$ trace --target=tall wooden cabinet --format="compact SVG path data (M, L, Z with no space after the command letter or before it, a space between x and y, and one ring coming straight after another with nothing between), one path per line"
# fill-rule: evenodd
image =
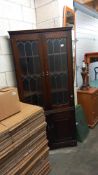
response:
M13 31L9 32L12 46L17 82L20 100L27 103L34 104L41 106L44 108L46 114L47 126L47 136L49 141L49 145L52 149L60 147L67 146L76 145L75 128L75 113L74 102L73 79L73 67L71 34L71 28L57 28L53 29L38 30L20 31Z

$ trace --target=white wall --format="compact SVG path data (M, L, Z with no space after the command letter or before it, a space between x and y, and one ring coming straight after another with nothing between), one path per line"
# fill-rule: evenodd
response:
M59 20L59 14L58 7L59 9L58 4L58 0L36 0L35 2L37 22L37 28L45 28L58 27L60 25Z
M59 15L60 19L59 17L60 21L60 26L63 26L63 10L64 6L68 6L69 8L73 9L73 0L58 0L59 11Z
M77 86L81 86L82 82L81 73L82 61L84 57L84 54L88 52L98 52L98 19L97 19L86 14L78 10L76 12L76 36L77 40L76 45L76 52L77 68ZM91 76L90 74L91 79L94 79L94 71L92 71L92 74L90 70ZM90 65L90 69L93 68L95 63L91 66Z
M70 7L71 8L73 8L73 0L36 0L35 3L36 10L37 22L37 28L47 28L58 27L62 26L63 16L63 7L66 5Z
M63 15L63 6L67 4L67 5L71 7L73 3L73 0L35 0L35 3L37 4L34 4L34 0L0 0L0 89L1 87L10 86L15 86L16 84L16 79L14 71L13 59L12 56L10 43L8 33L8 31L15 30L35 29L36 27L36 18L37 20L37 28L43 28L58 27L62 25L61 22L62 19L61 14ZM36 9L35 10L35 5L36 5Z
M16 78L14 73L14 69L12 56L10 44L8 33L8 31L15 30L36 29L36 17L35 13L34 0L0 0L0 89L1 87L10 86L15 86L16 84Z

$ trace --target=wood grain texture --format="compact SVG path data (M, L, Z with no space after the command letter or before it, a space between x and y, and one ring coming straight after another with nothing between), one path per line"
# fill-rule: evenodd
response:
M90 89L86 91L78 90L77 95L78 99L78 103L82 105L85 115L87 123L88 123L88 126L93 127L95 126L98 121L98 89L96 88L90 88Z

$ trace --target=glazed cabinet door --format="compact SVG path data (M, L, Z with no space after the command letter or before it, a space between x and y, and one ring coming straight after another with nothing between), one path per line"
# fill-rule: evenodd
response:
M18 83L18 87L20 98L23 102L34 104L41 106L44 106L45 102L44 101L44 94L45 90L44 73L43 58L42 53L42 49L40 36L37 34L33 35L26 34L28 35L20 35L12 38L12 45L14 53L14 57L16 73Z
M72 56L71 37L71 32L69 31L66 32L62 31L58 32L54 31L56 32L45 33L44 36L44 44L45 52L44 50L46 60L45 61L46 65L45 68L46 68L45 72L48 89L48 108L50 109L61 108L70 106L74 106L74 102L73 85L73 75Z

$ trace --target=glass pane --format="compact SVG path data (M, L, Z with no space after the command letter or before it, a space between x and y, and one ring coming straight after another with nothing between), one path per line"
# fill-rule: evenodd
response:
M69 95L67 91L67 94L65 90L63 93L63 97L64 103L67 103L68 101L68 97Z
M60 51L60 44L59 39L54 39L53 41L52 39L52 44L54 49L53 52L55 53L59 53Z
M40 92L42 88L41 79L40 75L37 79L37 90Z
M34 58L33 65L34 69L34 73L37 74L41 73L41 66L40 68L41 65L39 60L40 60L38 56Z
M62 54L61 57L61 65L62 71L68 70L67 69L67 55L66 54ZM67 71L66 72L67 74Z
M58 103L60 104L64 103L63 98L63 90L62 92L58 92Z
M62 92L55 92L53 93L52 91L52 98L53 102L52 100L53 105L66 104L68 101L68 92L64 91L60 91Z
M42 75L41 67L40 56L39 58L38 42L36 41L20 41L22 42L17 42L17 45L19 50L20 58L19 60L21 73L22 83L24 92L24 99L25 97L27 102L28 101L30 103L43 106L43 102L42 85L41 73Z
M32 51L31 42L27 41L25 43L25 48L26 56L32 56Z
M58 105L58 96L57 98L58 93L52 93L52 102L54 105Z
M32 100L33 104L38 104L37 95L36 94L32 96Z
M41 107L41 105L43 102L43 98L41 94L36 94L32 96L33 105L34 104L39 104Z
M50 79L51 87L52 87L51 94L52 100L51 100L53 105L59 105L68 103L68 72L67 54L66 51L66 38L61 38L59 39L51 39L47 40L48 48L48 59L50 75Z
M20 56L25 56L25 46L24 42L18 42L17 46L19 50Z
M53 53L53 49L55 49L53 47L52 40L49 40L47 41L48 45L48 52L49 54Z
M43 97L41 93L40 96L39 103L40 107L43 102Z
M62 88L62 79L61 74L58 74L57 77L57 81L56 79L57 85L58 90L59 89Z
M49 58L49 63L50 71L53 72L54 72L55 68L54 66L55 64L54 63L55 59L54 55L49 55L48 60Z
M32 42L32 47L33 55L39 55L38 52L38 47L37 42Z
M32 75L34 72L34 66L33 61L34 63L34 58L30 57L27 57L27 62L28 66L27 64L28 69L28 73Z
M60 41L60 52L66 52L66 38L62 38Z
M26 75L28 70L27 69L27 60L23 58L20 58L19 62L20 60L21 71L23 75Z
M25 91L29 91L30 89L30 79L28 78L27 80L27 78L23 80L23 87Z
M55 66L55 71L58 71L56 72L61 71L61 62L60 55L55 55L55 61L54 66L55 64L54 68Z
M31 77L30 86L31 91L34 91L32 92L36 91L36 77L33 77L32 79Z
M56 86L57 82L56 84L56 79L57 77L53 75L51 75L51 85L52 89L55 89L57 85Z
M62 86L62 88L68 87L67 86L68 82L68 78L67 74L62 74L61 77L62 84L61 82Z
M32 96L28 96L30 97L26 97L24 100L25 104L26 103L32 104Z

